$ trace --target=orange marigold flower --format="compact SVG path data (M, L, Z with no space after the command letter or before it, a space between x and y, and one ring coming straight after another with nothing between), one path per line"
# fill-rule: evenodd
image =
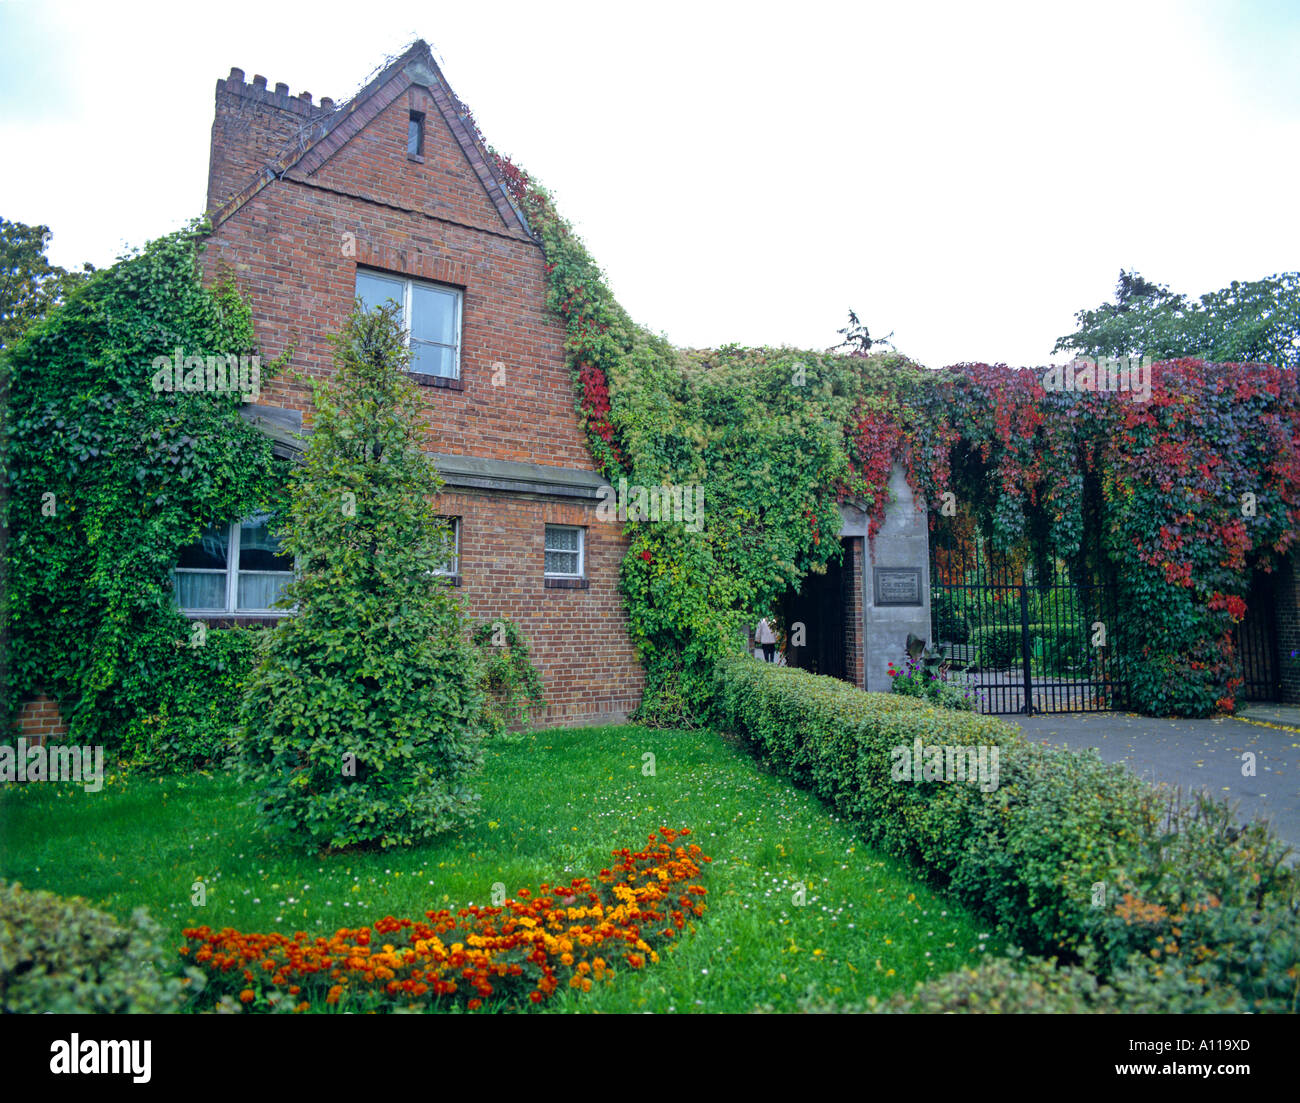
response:
M244 1003L252 1002L255 998L255 993L253 989L245 989L240 992L239 997L240 1001Z

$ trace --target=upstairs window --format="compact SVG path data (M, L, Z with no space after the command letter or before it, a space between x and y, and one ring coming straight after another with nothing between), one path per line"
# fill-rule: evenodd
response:
M272 519L269 514L258 514L239 522L210 526L195 544L182 549L173 577L177 604L185 612L213 614L265 614L286 612L273 608L294 576L292 558L283 554L270 529Z
M422 156L423 152L424 124L425 117L423 113L412 111L409 116L407 154L414 156Z
M409 369L412 373L458 380L462 306L462 292L455 288L361 270L357 272L356 295L369 310L390 301L401 307L403 324L407 330L411 356Z
M552 578L582 578L584 567L584 530L578 527L547 525L545 529L544 576Z

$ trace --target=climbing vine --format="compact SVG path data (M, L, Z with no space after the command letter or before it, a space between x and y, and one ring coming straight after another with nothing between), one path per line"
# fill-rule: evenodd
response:
M888 472L898 459L919 498L937 504L948 496L976 519L989 547L1017 564L1059 557L1076 569L1116 580L1123 622L1108 628L1135 706L1150 713L1198 715L1234 708L1242 677L1232 631L1244 616L1252 571L1273 571L1295 543L1300 513L1300 399L1295 368L1178 360L1151 366L1149 393L1124 392L1095 381L1075 389L1046 386L1043 371L968 363L930 372L896 354L736 348L685 352L635 325L613 299L601 272L544 191L506 161L510 191L529 219L545 250L550 306L565 326L578 410L598 467L611 482L622 476L639 484L690 483L703 486L708 520L698 533L673 520L632 520L622 578L632 631L647 666L651 713L667 698L686 711L703 706L713 661L738 645L745 623L838 552L838 503L850 501L867 510L873 538L888 502Z
M197 539L207 524L230 521L275 504L280 480L267 438L238 414L243 395L235 389L155 390L156 358L241 356L253 352L252 316L231 285L203 286L198 260L205 225L196 223L95 274L0 356L0 394L5 412L2 448L5 468L5 714L10 721L24 696L41 691L60 700L74 740L119 748L153 761L218 754L232 716L226 699L215 712L206 697L226 692L252 660L252 632L211 633L199 640L174 604L170 575L179 549ZM262 365L261 380L266 383L274 365Z

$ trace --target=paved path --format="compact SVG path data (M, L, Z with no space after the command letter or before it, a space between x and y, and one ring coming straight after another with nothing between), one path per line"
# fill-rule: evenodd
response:
M1095 747L1104 761L1123 762L1145 779L1177 784L1187 789L1206 788L1215 796L1239 803L1238 814L1242 819L1267 819L1279 837L1296 849L1292 861L1300 857L1300 706L1249 706L1241 717L1207 720L1155 719L1128 713L1042 714L1027 718L1007 715L1000 718L1018 724L1029 738L1077 748ZM1242 777L1242 753L1255 753L1255 777Z

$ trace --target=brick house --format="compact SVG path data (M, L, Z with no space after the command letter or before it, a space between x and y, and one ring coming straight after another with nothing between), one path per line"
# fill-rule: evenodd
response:
M439 512L453 520L458 552L446 570L465 597L474 624L503 615L521 626L544 682L548 704L538 723L569 724L623 719L639 701L645 680L629 636L617 572L627 544L619 525L602 523L595 512L600 485L577 415L561 327L545 308L544 254L484 152L425 43L416 42L345 105L269 87L261 75L248 84L239 68L217 83L207 203L214 228L205 257L207 279L230 275L251 305L262 360L269 361L293 346L292 365L309 376L323 377L333 369L327 335L339 331L357 296L372 305L390 298L402 305L412 344L411 378L419 385L427 445L446 484L438 499ZM186 550L178 574L178 596L188 615L219 625L264 622L285 568L260 518L209 532L202 546ZM282 455L302 446L291 434L311 427L310 393L304 384L275 381L244 411L273 436Z

